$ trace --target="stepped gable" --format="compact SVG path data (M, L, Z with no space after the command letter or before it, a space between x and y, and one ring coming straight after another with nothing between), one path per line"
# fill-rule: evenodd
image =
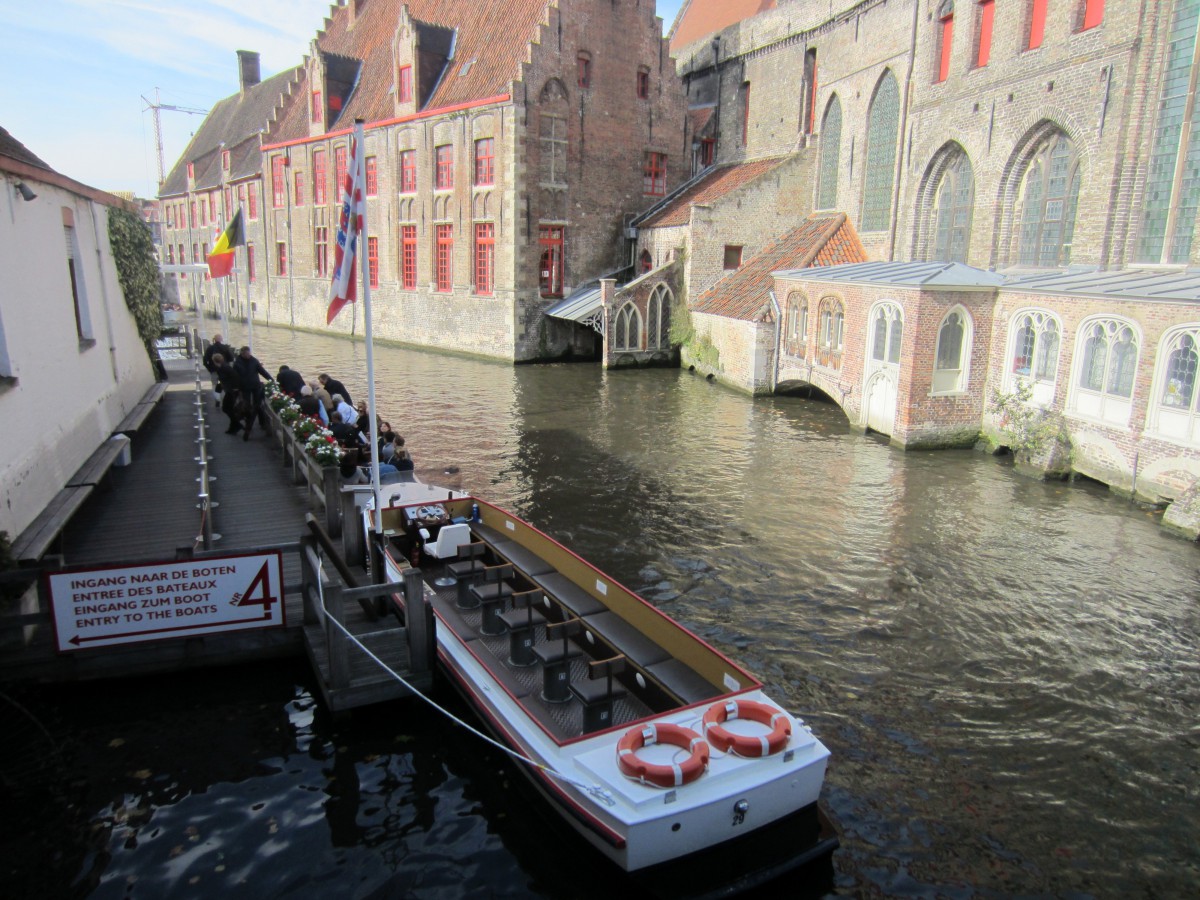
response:
M701 295L692 307L692 311L758 322L769 309L768 292L773 285L773 273L782 270L865 262L868 257L846 213L821 213L812 215L802 224Z
M51 167L38 157L4 128L0 126L0 155L30 165L50 171L54 171Z
M699 180L640 226L645 228L679 226L688 224L690 220L690 210L693 205L711 203L742 187L785 162L788 157L778 157L719 167L702 176Z
M669 35L671 52L679 48L718 32L725 28L765 11L777 8L777 0L688 0L677 17Z
M257 174L261 167L261 155L258 151L257 137L266 127L282 95L297 73L295 69L288 69L219 101L207 115L166 180L159 196L183 195L188 191L187 162L194 162L194 180L196 189L211 189L221 185L220 152L222 148L231 150L231 178ZM244 158L239 167L234 164L232 151L244 143L252 144L254 152L246 155L256 160L248 164Z

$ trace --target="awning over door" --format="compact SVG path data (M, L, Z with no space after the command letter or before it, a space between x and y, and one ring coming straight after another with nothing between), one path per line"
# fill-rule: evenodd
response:
M546 310L546 315L590 327L598 333L603 333L603 317L601 288L598 280L579 287L572 293Z

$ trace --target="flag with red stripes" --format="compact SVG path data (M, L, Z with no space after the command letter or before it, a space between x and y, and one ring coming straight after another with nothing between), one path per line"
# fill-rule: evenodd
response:
M346 172L336 242L330 301L327 313L327 324L331 323L344 306L356 301L356 254L360 232L362 227L363 195L358 142L352 139L350 145L350 163Z

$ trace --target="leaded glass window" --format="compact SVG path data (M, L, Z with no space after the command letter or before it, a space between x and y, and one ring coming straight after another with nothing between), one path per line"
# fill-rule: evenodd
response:
M877 361L895 364L899 362L901 344L903 337L903 321L899 308L892 303L884 303L877 307L874 314L872 342L872 358Z
M1016 321L1011 368L1013 374L1045 382L1054 382L1056 375L1060 339L1058 321L1046 313L1034 311L1021 314Z
M625 304L617 314L614 332L614 349L619 350L639 350L639 342L640 324L638 311L631 301L630 302Z
M1137 362L1138 347L1132 329L1118 320L1103 320L1094 322L1087 327L1079 382L1080 388L1127 398L1131 397Z
M869 110L863 200L861 220L863 231L884 231L889 226L893 188L900 101L898 86L895 78L889 70L878 85Z
M1162 405L1180 409L1192 409L1195 392L1196 373L1200 356L1197 352L1196 338L1193 334L1185 333L1174 339L1167 361L1162 397Z
M949 370L961 368L961 355L964 331L963 318L960 312L951 312L943 322L939 332L936 369Z
M669 346L669 310L672 296L670 291L664 284L657 285L649 298L647 320L647 349L662 349Z
M932 387L933 393L951 393L963 390L966 385L971 342L971 323L963 307L956 307L945 315L939 327Z
M829 102L822 126L818 178L818 189L817 208L822 209L832 209L837 207L837 184L839 172L840 148L842 117L839 99L835 94Z
M1056 134L1043 142L1030 161L1023 179L1021 198L1022 206L1018 258L1020 265L1043 267L1069 265L1080 179L1077 155L1071 141L1061 134Z
M946 168L936 193L934 210L935 234L932 260L966 263L968 254L973 205L973 171L969 159L960 149Z

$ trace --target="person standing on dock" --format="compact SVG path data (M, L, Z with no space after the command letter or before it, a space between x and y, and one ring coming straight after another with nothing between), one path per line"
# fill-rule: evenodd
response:
M319 381L322 386L331 396L340 394L345 403L353 405L353 401L348 391L342 383L336 379L331 378L328 374L323 373L318 376Z
M214 376L217 380L223 395L221 409L229 417L229 426L225 434L236 434L242 427L238 414L238 405L241 389L241 380L233 367L220 352L211 355Z
M238 358L234 361L233 366L240 380L242 390L249 400L251 413L247 418L245 439L248 439L250 427L253 422L253 415L257 413L261 425L265 428L268 424L266 415L262 408L264 397L264 388L258 376L271 380L271 376L258 359L252 355L249 346L242 346Z
M202 361L205 368L210 374L214 391L218 390L220 383L216 366L213 360L215 355L220 354L227 363L232 363L234 356L233 348L223 343L222 334L215 334L212 341L205 350ZM216 405L221 406L219 398Z

